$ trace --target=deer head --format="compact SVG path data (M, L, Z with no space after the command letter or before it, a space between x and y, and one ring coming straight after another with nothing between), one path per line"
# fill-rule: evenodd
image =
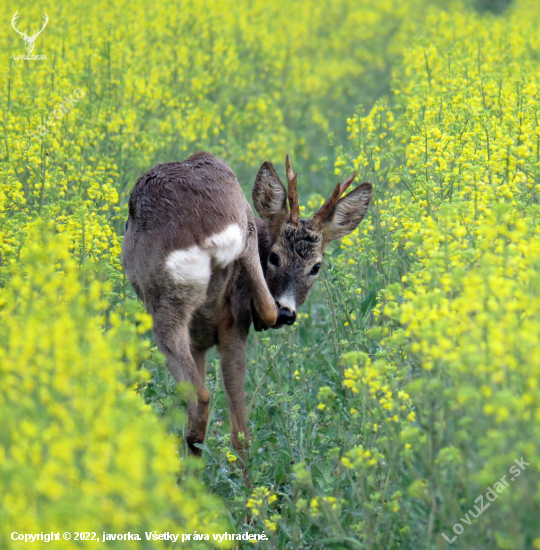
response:
M297 173L293 172L289 157L287 154L286 167L288 186L287 192L272 164L268 162L263 163L257 175L253 190L253 203L266 226L259 240L259 247L263 269L269 290L279 306L280 315L274 328L288 324L293 324L296 319L298 308L304 303L319 275L324 253L329 243L333 240L341 238L355 229L365 216L372 194L372 185L364 182L346 195L343 195L353 181L356 173L352 174L343 184L337 184L330 198L325 202L312 219L300 219L300 211L297 190ZM265 328L255 318L255 328Z
M28 54L32 53L37 37L39 36L46 26L48 22L48 17L46 13L44 16L44 21L42 27L38 32L36 29L30 37L26 33L26 28L24 32L22 32L15 26L17 22L18 15L18 11L16 11L12 19L12 26L17 33L19 33L25 42L26 46L26 50Z

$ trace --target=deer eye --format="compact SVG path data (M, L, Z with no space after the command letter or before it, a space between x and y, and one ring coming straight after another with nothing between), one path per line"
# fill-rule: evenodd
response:
M321 266L321 263L318 263L314 265L311 271L311 275L315 275L318 274Z
M269 260L270 264L277 267L278 265L279 267L279 256L274 252L272 252L269 256Z

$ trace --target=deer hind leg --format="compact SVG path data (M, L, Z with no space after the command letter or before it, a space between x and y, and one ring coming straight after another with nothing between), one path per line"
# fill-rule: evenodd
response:
M196 394L193 398L188 399L188 431L186 439L190 453L200 457L202 451L194 445L198 443L202 444L205 438L208 416L210 395L205 386L205 379L199 369L190 347L189 322L194 309L192 305L194 296L191 295L186 305L186 300L162 300L153 312L154 323L153 332L158 349L165 355L167 362L167 367L177 382L189 382L195 386Z
M165 284L161 286L166 289L149 310L153 316L154 324L153 331L158 349L166 356L168 369L178 382L190 382L195 386L196 396L188 401L188 434L186 438L191 454L200 455L202 451L195 444L204 442L209 406L209 393L205 386L204 368L201 374L191 349L189 327L193 314L205 301L211 273L210 256L195 245L189 249L173 251L167 258L165 264L166 271Z
M191 352L199 375L199 379L202 381L203 395L197 392L197 402L195 408L195 404L191 405L195 409L190 414L190 404L188 402L188 421L189 419L187 442L191 453L200 456L202 450L194 446L195 443L204 443L208 423L210 394L204 385L206 378L206 350L192 349Z
M248 223L248 230L245 250L240 261L244 267L254 304L256 310L261 319L267 326L271 326L276 323L278 316L278 310L277 305L268 288L263 272L259 257L257 235L255 224L252 218Z

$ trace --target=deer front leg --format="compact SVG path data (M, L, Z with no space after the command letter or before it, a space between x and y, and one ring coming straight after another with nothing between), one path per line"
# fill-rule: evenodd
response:
M246 452L248 448L248 432L245 415L245 402L244 381L246 369L246 350L247 330L242 330L234 324L231 328L220 329L218 350L220 355L220 365L228 406L231 428L231 438L233 447L241 459L244 473L247 472L245 465ZM243 438L239 435L243 433Z

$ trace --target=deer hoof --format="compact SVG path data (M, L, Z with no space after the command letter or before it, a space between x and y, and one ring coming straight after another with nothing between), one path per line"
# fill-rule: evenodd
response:
M202 456L202 449L194 445L198 444L202 444L204 442L200 435L192 431L187 435L186 439L187 445L188 443L189 454L196 456Z

